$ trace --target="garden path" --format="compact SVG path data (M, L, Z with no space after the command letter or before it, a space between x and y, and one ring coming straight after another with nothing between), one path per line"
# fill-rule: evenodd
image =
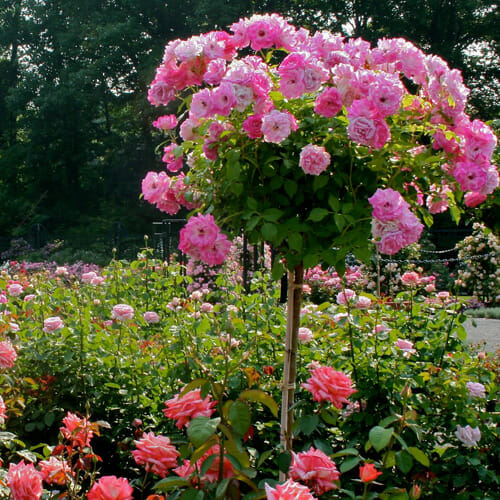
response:
M473 326L473 320L469 317L464 325L468 335L467 341L472 344L484 344L484 350L490 352L500 351L500 320L495 319L475 318L474 321L477 326Z

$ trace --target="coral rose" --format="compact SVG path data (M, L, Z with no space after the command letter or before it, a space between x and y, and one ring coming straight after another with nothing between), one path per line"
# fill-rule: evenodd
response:
M16 359L17 359L17 353L15 349L9 341L0 341L0 368L4 369L13 367Z
M295 482L291 478L284 483L276 485L276 488L271 488L267 483L265 486L267 500L312 500L314 498L307 487Z
M372 463L368 463L359 467L359 475L361 480L366 483L374 480L383 473L382 472L378 471Z
M131 452L137 464L146 466L146 470L163 478L167 475L168 471L176 467L179 453L168 437L160 435L156 436L153 431L148 433L144 433L140 440L134 442L137 448Z
M103 476L96 482L88 493L88 500L132 500L133 489L126 478L118 478L115 476Z
M7 484L11 491L13 500L38 500L41 498L43 490L42 485L42 478L32 463L26 464L23 460L17 464L10 463L7 478Z
M216 401L211 401L211 396L207 395L203 400L201 397L201 392L198 388L197 390L192 390L181 396L179 394L164 403L166 407L163 411L165 417L177 420L176 425L180 430L183 427L187 427L192 419L201 416L210 417L214 411L213 407L216 405Z

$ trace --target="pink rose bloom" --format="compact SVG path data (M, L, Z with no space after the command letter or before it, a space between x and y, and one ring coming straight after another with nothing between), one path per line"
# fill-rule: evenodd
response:
M292 464L289 471L291 479L303 483L313 490L317 496L319 496L330 490L339 488L334 481L338 480L340 476L335 464L326 454L319 450L312 447L306 452L297 453L292 452L293 458Z
M481 433L478 427L472 428L469 424L464 427L457 425L457 429L455 433L456 437L467 447L471 447L476 446L481 438Z
M209 117L213 116L212 107L212 100L211 91L208 89L202 89L193 95L190 108L189 114L189 118L194 119Z
M271 488L266 482L265 487L267 500L313 500L314 498L307 487L296 482L289 478L285 483L276 485L276 488Z
M6 413L7 409L4 401L1 395L0 398L0 425L2 425L4 424L6 419L8 418Z
M327 401L331 402L336 408L341 409L343 404L350 402L346 399L357 390L352 388L352 383L351 379L339 371L335 371L332 367L324 366L311 366L310 371L311 377L301 386L311 392L314 400L318 402Z
M464 197L464 201L466 206L472 208L474 208L482 203L486 200L487 196L486 194L482 194L478 192L467 192Z
M353 101L348 111L349 124L347 128L349 138L355 142L364 145L380 149L389 141L391 136L389 128L383 117L379 114L377 110L367 98Z
M68 271L66 267L62 266L58 266L55 271L55 275L59 276L63 276L68 274Z
M64 485L74 474L68 462L59 459L53 456L52 456L47 460L39 461L40 474L44 482L48 484Z
M200 470L206 460L210 457L214 457L210 465L204 475L200 479L201 483L213 483L218 482L220 465L220 446L216 444L207 450L207 452L197 461L195 465L192 465L189 460L184 460L183 465L172 470L180 477L187 479L195 472ZM222 467L222 474L223 478L234 477L234 468L230 460L224 455Z
M8 299L3 290L2 292L1 290L0 295L0 304L8 303Z
M313 338L313 334L311 330L308 328L304 327L300 327L298 331L298 340L303 344L310 342Z
M405 272L401 277L401 281L404 285L409 286L416 286L420 284L421 283L421 279L420 275L416 272Z
M196 139L197 135L194 129L200 125L199 121L191 118L187 118L189 119L184 120L180 126L179 132L181 137L184 141L190 141Z
M276 18L270 15L253 15L247 22L246 37L247 35L251 47L254 51L258 51L264 48L269 48L278 43L281 35L281 28Z
M200 308L202 312L210 313L213 312L214 309L212 304L207 302L201 304Z
M161 130L169 130L174 129L177 125L177 119L175 115L173 114L169 114L171 115L165 115L161 116L156 120L152 122L152 125L157 128Z
M62 320L59 316L54 316L56 317L50 317L44 320L44 326L43 331L47 333L51 333L56 331L64 327L64 324Z
M404 93L404 89L402 84L398 77L395 75L381 73L376 76L375 81L370 84L368 88L368 97L374 105L379 115L383 117L395 114L400 108Z
M161 320L160 319L159 315L155 312L151 311L146 311L143 316L144 320L148 323L157 323Z
M294 125L293 116L286 112L281 112L275 109L263 118L262 125L262 132L264 137L264 141L278 144L284 141L290 134Z
M437 297L441 300L445 301L449 299L450 299L450 293L446 291L440 291L439 293L438 291Z
M113 320L120 321L124 321L133 319L134 315L134 311L133 307L126 304L118 304L113 307L111 316Z
M85 418L80 418L75 414L67 411L67 415L62 420L63 425L60 430L64 438L72 443L72 446L83 448L90 446L90 442L94 435L93 428L93 424Z
M430 293L435 292L436 288L434 284L432 283L430 283L426 285L424 289L425 289L426 292Z
M175 89L165 82L160 80L158 81L153 81L148 92L148 100L151 104L155 106L166 105L171 101L175 99Z
M472 397L479 398L483 398L483 400L486 396L485 390L485 386L483 384L479 383L471 382L467 382L466 385L467 390L469 391L469 395Z
M146 465L146 470L163 478L168 474L169 470L177 467L177 460L180 455L176 448L171 443L168 437L160 435L155 435L153 432L143 434L140 440L134 442L137 449L131 451L135 461L139 465Z
M12 496L12 500L39 500L43 494L42 480L41 476L32 463L25 463L24 460L16 464L10 463L7 478L7 484L11 491Z
M413 347L413 342L402 339L398 339L394 344L395 346L401 350L406 354L411 355L409 354L414 354L417 352Z
M204 215L199 213L198 215L190 218L184 228L180 232L180 240L179 249L184 252L192 255L192 251L196 249L212 247L215 243L220 230L211 214Z
M371 299L365 296L359 296L355 304L354 304L357 309L363 309L361 310L368 309L372 304L372 303Z
M331 160L330 154L326 151L324 147L311 144L307 144L301 151L300 154L299 165L306 174L319 175L326 170Z
M262 123L263 115L257 114L259 115L251 115L242 123L242 128L251 139L256 139L262 137L263 133L262 132Z
M347 306L348 304L352 304L357 298L356 292L350 289L346 288L337 294L336 298L337 304Z
M209 417L214 413L215 401L211 401L211 396L207 395L203 400L201 397L201 392L198 388L197 390L192 390L181 396L177 395L173 398L165 402L166 407L163 411L165 417L177 420L176 425L180 430L183 427L188 427L190 421L194 418L201 416Z
M400 193L390 188L382 189L378 188L374 195L371 196L368 200L373 207L372 216L384 222L400 219L405 212L409 208L409 204L404 199Z
M342 108L342 98L338 90L334 87L329 87L317 96L315 101L314 108L315 112L320 115L329 118L335 116L339 113Z
M162 160L166 165L167 170L174 173L177 172L183 168L183 155L176 156L176 150L179 146L174 143L164 148L164 154Z
M12 332L16 332L19 331L20 328L18 324L14 322L9 322L9 326Z
M91 271L90 272L84 273L81 275L81 279L83 283L90 283L92 279L94 279L97 275L95 272ZM153 174L153 172L150 172L150 174Z
M12 283L14 284L10 284L7 288L7 291L11 296L16 297L22 294L23 292L23 287L22 285L17 283Z
M115 476L103 476L96 482L88 493L88 500L133 500L133 489L126 478L118 478Z
M211 85L217 85L220 83L226 72L226 61L220 58L219 59L215 59L209 62L208 67L207 65L207 70L204 75L204 80Z
M228 82L222 82L217 88L212 91L211 96L211 109L212 113L224 116L228 116L236 105L237 104L237 100L234 93L232 85Z
M0 369L5 369L12 368L17 358L17 353L15 349L7 339L6 341L0 341Z
M431 185L430 189L430 193L426 199L426 203L430 213L433 214L441 213L445 212L448 208L448 193L451 193L451 189L446 185L439 187Z
M468 191L479 192L485 185L487 181L489 164L479 164L466 160L458 161L452 172L453 175L459 184L462 191Z

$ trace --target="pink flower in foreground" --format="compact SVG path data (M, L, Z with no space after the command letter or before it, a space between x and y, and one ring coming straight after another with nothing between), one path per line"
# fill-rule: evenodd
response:
M118 321L122 321L131 320L134 316L134 311L133 307L126 304L118 304L113 307L112 312L112 319Z
M88 493L88 500L132 500L133 490L126 478L118 478L115 476L103 476L96 482Z
M26 464L23 460L17 464L10 463L7 478L7 484L11 491L13 500L37 500L41 498L43 492L42 483L42 478L32 463Z
M317 97L315 101L314 108L315 112L320 115L326 117L332 117L338 114L342 108L342 100L341 96L339 92L336 88L330 87L325 90L320 94Z
M467 447L471 447L476 446L481 438L481 433L478 427L472 428L469 424L464 427L457 425L457 429L455 433L456 437Z
M324 147L311 144L307 144L301 151L300 154L299 165L306 174L315 175L319 175L326 170L330 163L331 159L330 154L326 151Z
M72 445L73 446L82 448L90 446L90 442L94 434L93 430L95 425L85 418L80 418L75 414L67 411L67 414L62 421L64 425L59 429L66 440L71 441Z
M161 130L170 130L176 127L177 123L177 119L175 115L171 114L172 115L167 115L161 116L155 121L152 122L153 126Z
M324 453L320 450L314 449L312 446L307 452L293 453L293 459L291 467L289 471L291 479L302 482L310 488L319 496L328 491L339 488L334 481L338 480L340 476L335 463Z
M62 320L59 316L54 316L56 317L50 317L45 319L44 322L44 326L43 331L47 333L52 333L64 327L64 324Z
M481 398L485 398L486 396L485 390L486 390L484 385L480 383L471 382L467 382L466 385L467 390L469 391L469 395L472 397Z
M204 214L199 214L189 219L185 227L181 229L180 236L180 241L179 248L184 252L189 254L192 248L204 248L211 247L215 242L220 231L219 227L216 224L214 218L211 214L203 215Z
M276 488L271 488L267 483L265 486L266 496L267 500L312 500L314 497L306 486L297 483L291 479L288 479L285 483L276 485Z
M341 372L335 370L331 367L327 366L311 366L310 371L311 377L301 386L311 392L314 400L318 402L327 401L331 402L336 408L341 409L343 404L349 402L347 399L349 396L357 391L352 388L352 380Z
M16 297L22 294L23 292L23 287L21 284L17 283L13 283L8 286L7 291L8 292L10 296Z
M17 353L15 349L9 341L0 341L0 369L12 368L17 358Z
M487 199L487 195L486 194L482 194L478 192L467 192L464 197L464 201L466 206L472 208L474 208L482 203Z
M279 111L274 109L262 119L262 131L265 142L276 143L281 143L289 136L293 128L293 122L289 113Z
M177 420L176 425L180 430L183 427L187 427L192 419L201 416L210 417L214 412L215 401L211 401L211 395L207 395L203 400L201 397L201 390L197 389L198 390L192 390L181 396L177 395L173 398L165 402L166 407L163 411L165 417Z
M404 285L409 286L415 286L420 284L421 283L421 279L420 275L416 272L405 272L401 277L401 281Z
M43 481L50 485L51 484L64 485L70 477L74 475L74 473L68 463L53 456L51 456L48 460L44 460L39 463L40 471Z
M7 417L6 413L7 409L4 401L1 395L0 397L0 425L2 425L4 424Z
M134 442L137 449L131 451L135 461L139 465L145 465L147 470L163 478L167 475L169 470L177 467L177 460L180 454L167 436L155 435L153 431L148 433L144 433L140 440Z
M148 311L144 313L143 317L146 322L152 324L157 323L160 321L160 317L159 316L156 312L152 311Z
M400 219L401 217L409 207L408 203L404 199L400 193L390 188L382 189L378 188L374 195L371 196L368 200L373 207L372 216L384 222L386 222Z

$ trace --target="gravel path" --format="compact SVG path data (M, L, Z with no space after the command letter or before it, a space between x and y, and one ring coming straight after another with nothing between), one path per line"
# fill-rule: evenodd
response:
M480 350L491 352L494 352L500 350L500 320L494 319L475 318L475 319L469 319L465 322L464 326L468 334L467 341L472 344L484 344L484 348L480 346ZM477 326L472 325L474 320Z

